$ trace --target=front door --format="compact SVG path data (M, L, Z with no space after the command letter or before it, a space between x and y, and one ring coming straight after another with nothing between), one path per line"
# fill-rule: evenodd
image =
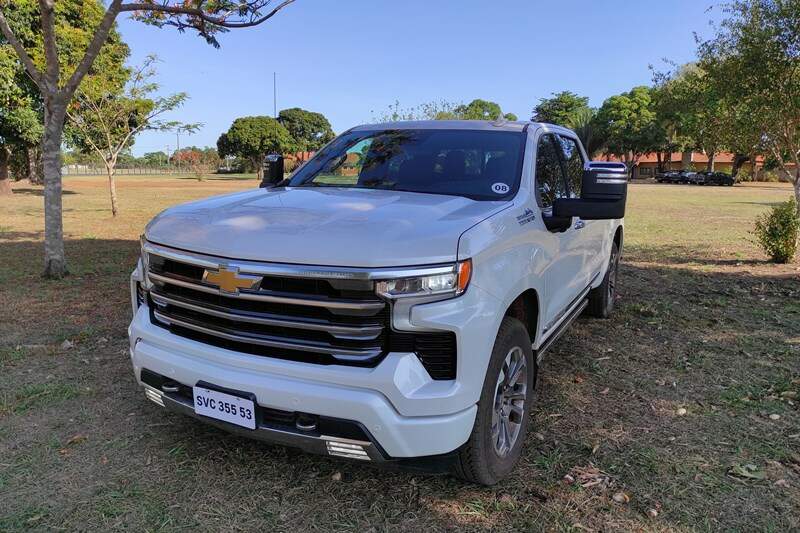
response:
M573 218L572 222L564 227L550 229L548 237L553 245L548 247L552 255L547 258L547 265L544 270L545 289L543 327L549 330L563 315L587 285L585 270L586 253L579 234L582 230L577 219ZM538 139L535 176L536 198L544 217L551 216L553 203L557 198L569 198L569 189L564 170L559 142L555 134L545 133Z

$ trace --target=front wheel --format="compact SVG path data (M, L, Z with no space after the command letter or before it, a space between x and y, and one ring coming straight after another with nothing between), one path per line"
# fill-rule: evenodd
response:
M468 441L459 451L456 473L465 480L485 485L493 485L510 473L520 456L530 416L536 369L529 335L523 324L517 319L505 317L500 326L486 374L473 429Z
M598 318L609 318L613 311L616 294L617 278L620 256L618 247L616 242L612 242L612 246L609 261L609 266L601 284L597 287L589 292L587 312L590 316Z

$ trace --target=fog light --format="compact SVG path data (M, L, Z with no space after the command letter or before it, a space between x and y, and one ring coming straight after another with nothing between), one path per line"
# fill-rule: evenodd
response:
M144 387L144 391L146 398L159 405L163 408L165 406L163 400L163 395L162 391L160 391L152 387L145 385Z
M364 446L350 442L347 442L335 440L327 440L326 443L329 455L361 460L370 460Z

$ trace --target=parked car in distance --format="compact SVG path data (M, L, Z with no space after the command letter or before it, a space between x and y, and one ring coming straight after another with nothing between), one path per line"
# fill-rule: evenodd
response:
M735 183L735 178L729 174L722 172L703 172L699 173L704 177L704 184L710 185L729 186L733 186Z
M681 176L681 171L670 170L656 174L655 178L657 182L662 183L679 183Z

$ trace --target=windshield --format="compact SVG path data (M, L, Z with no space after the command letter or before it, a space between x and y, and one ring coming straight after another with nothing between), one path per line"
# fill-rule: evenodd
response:
M525 139L525 134L521 132L470 130L404 130L355 131L343 134L321 150L291 177L288 186L295 187L336 187L380 189L463 196L478 200L500 200L512 197L519 185Z

